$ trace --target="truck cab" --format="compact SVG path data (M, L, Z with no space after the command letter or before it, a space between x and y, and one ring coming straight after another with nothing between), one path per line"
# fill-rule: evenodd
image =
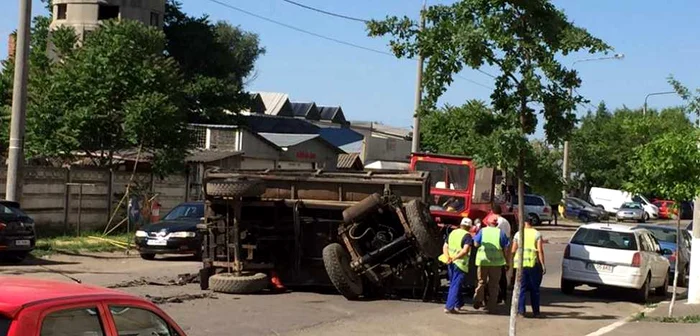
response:
M470 157L427 153L414 153L411 157L410 167L411 171L425 171L430 173L430 196L428 200L431 214L437 223L441 226L455 226L465 217L476 219L482 219L490 212L492 202L502 207L503 216L513 223L514 219L511 208L507 206L504 179L501 171L488 167L478 167Z

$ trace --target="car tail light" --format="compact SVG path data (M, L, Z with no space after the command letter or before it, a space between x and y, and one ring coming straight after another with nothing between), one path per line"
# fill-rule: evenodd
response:
M545 206L543 210L544 213L549 213L550 211L550 207L546 206Z
M7 225L4 223L0 222L0 231L4 230L5 229Z
M669 261L671 262L675 262L677 257L677 251L674 251L669 257Z
M633 255L631 266L634 267L640 267L641 265L641 253L637 252Z
M566 259L570 258L570 245L567 245L564 252L564 258Z

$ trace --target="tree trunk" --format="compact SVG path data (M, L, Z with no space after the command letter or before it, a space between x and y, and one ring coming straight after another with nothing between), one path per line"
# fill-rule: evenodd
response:
M676 249L675 268L673 283L673 288L672 299L669 308L668 317L672 317L676 299L677 291L677 286L679 271L679 263L680 255L681 239L682 235L681 228L681 201L676 201L676 205L678 206L678 214L676 219L677 223L677 229L676 233L677 237L676 242L677 246Z

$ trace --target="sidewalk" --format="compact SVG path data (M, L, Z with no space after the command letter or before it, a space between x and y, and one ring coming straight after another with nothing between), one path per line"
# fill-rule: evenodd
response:
M607 334L611 336L623 336L658 335L662 335L666 334L671 335L696 335L700 329L700 323L666 323L657 321L657 319L667 317L670 301L660 303L657 308L646 314L646 316L640 320L635 322L630 322ZM690 316L700 317L700 305L688 305L686 300L678 300L674 307L674 318L680 318Z

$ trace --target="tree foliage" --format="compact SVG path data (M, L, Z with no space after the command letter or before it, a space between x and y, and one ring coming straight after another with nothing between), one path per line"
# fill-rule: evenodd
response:
M250 95L243 89L247 79L253 74L255 61L266 51L259 44L258 36L222 21L212 23L207 16L199 17L188 16L181 11L181 4L174 0L169 0L166 4L166 10L164 30L167 39L166 52L177 61L183 74L184 83L183 92L189 113L189 120L193 122L225 122L231 119L225 111L237 112L250 106Z
M83 151L96 165L112 165L113 154L141 147L154 154L158 163L166 158L182 163L189 144L189 138L185 129L187 118L180 92L182 83L176 62L163 54L166 39L161 31L136 22L123 21L105 23L86 38L80 48L75 49L54 65L50 73L43 81L32 82L30 104L27 120L28 154L34 156L70 156L76 150ZM177 167L168 165L156 167L164 173Z
M625 107L611 111L602 102L596 112L590 112L582 118L580 126L574 131L571 141L571 149L570 156L574 182L579 189L587 190L595 186L616 189L620 189L629 177L630 166L635 152L635 148L649 143L669 132L688 132L694 127L681 107L669 108L658 111L651 109L644 115L642 109L630 109Z

